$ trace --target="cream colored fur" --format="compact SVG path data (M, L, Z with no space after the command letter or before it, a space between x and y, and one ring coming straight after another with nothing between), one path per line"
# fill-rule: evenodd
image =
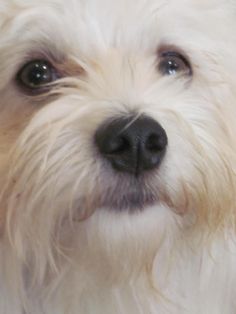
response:
M0 247L0 314L236 314L236 236L235 232L236 188L236 38L236 1L214 0L3 0L0 4L0 197L1 230ZM116 211L109 207L101 208L98 201L107 193L121 193L115 171L105 167L95 147L93 137L98 127L107 119L132 113L148 115L159 122L166 131L169 141L167 153L161 166L147 183L147 188L158 191L159 201L141 211ZM26 95L15 82L15 75L25 60L44 55L53 56L55 62L68 69L68 74L49 94L38 96ZM190 82L178 77L163 77L156 68L157 51L160 46L177 46L188 55L193 67L193 76ZM124 189L129 189L128 183L123 178Z

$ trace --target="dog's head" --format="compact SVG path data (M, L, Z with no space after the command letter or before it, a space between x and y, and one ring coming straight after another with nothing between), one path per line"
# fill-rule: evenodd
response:
M116 1L48 0L3 0L0 9L0 145L2 193L1 204L3 229L21 256L27 256L29 248L38 261L54 260L55 249L67 255L66 248L77 247L77 256L85 251L94 253L116 251L115 258L123 263L126 258L154 252L165 234L174 234L175 230L206 225L210 230L214 230L233 219L236 190L235 170L236 94L235 74L236 70L234 30L235 26L233 5L230 1L206 0L177 1L127 0Z

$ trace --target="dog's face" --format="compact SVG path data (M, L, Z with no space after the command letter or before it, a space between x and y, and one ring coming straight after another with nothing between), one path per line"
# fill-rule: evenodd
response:
M236 194L234 172L236 146L235 135L236 96L235 87L236 62L234 56L236 44L234 36L234 8L230 1L206 0L177 1L159 0L123 0L119 1L97 0L3 0L0 9L0 111L0 148L2 183L2 218L6 233L23 257L29 247L41 259L50 260L54 245L78 245L78 252L88 250L92 254L95 247L107 252L114 250L123 264L126 258L140 254L140 246L153 253L168 228L172 233L176 229L205 224L213 230L231 218Z

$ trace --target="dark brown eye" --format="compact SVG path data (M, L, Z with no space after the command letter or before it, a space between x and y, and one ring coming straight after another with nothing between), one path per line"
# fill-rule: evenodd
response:
M182 74L187 76L191 76L192 74L192 69L190 64L188 60L181 54L177 52L173 51L165 51L167 52L162 52L160 55L160 60L158 66L159 71L164 75L171 75Z
M34 91L40 91L43 87L44 89L46 85L55 81L59 78L59 76L55 68L46 60L34 60L27 63L21 68L17 74L17 81L20 86Z

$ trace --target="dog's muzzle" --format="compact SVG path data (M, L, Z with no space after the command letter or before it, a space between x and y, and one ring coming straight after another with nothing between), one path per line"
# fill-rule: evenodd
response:
M106 122L100 126L95 135L95 142L101 154L112 166L116 171L129 173L138 177L145 172L157 169L160 165L165 154L168 142L168 139L165 131L158 122L146 116L137 117L133 116L129 116L124 118L124 117Z

